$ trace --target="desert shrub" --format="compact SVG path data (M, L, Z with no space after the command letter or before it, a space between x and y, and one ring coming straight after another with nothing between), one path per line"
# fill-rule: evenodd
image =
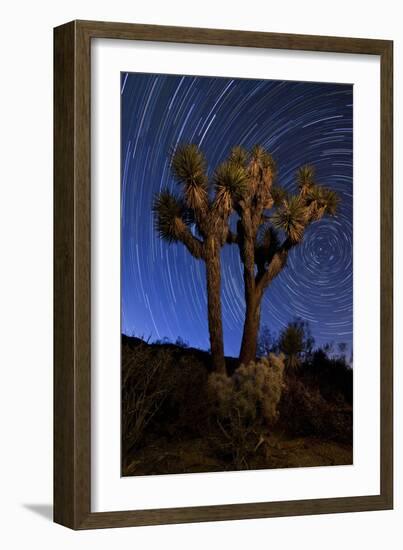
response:
M177 354L173 348L162 345L152 345L140 344L131 348L124 345L122 351L122 443L124 456L130 455L134 448L138 449L152 438L160 436L165 437L182 436L185 431L188 436L198 435L207 422L207 383L208 371L205 365L194 355L190 353L185 356Z
M257 363L251 362L248 366L242 365L230 377L224 374L214 373L209 376L208 385L209 399L212 417L216 422L221 432L221 437L217 440L218 450L230 454L236 468L248 467L248 455L256 450L262 433L275 424L278 417L278 407L283 387L284 357L270 354L268 358L263 358Z
M353 369L346 362L345 357L328 357L323 349L319 349L314 352L310 361L303 364L298 374L307 384L318 388L325 399L329 401L338 401L341 395L350 406L353 400Z
M183 357L183 356L178 359L172 359L172 363L170 369L173 378L172 389L165 402L156 419L161 429L166 431L171 436L178 432L182 437L184 431L191 436L200 435L204 428L207 422L208 410L206 405L207 399L207 387L208 371L203 363L193 356Z
M296 436L311 436L348 442L352 442L352 408L341 398L332 402L327 401L322 395L318 388L307 386L299 379L293 376L287 380L287 385L284 389L279 407L281 422L281 426L290 434Z
M312 352L314 341L310 331L309 323L299 318L297 318L291 322L280 332L278 342L278 348L285 356L286 370L292 370L298 368L303 360L309 357Z
M141 344L133 352L126 349L122 356L122 442L124 456L135 446L139 444L143 437L147 426L162 406L173 387L174 380L169 374L169 355L165 350L158 353L153 352L152 348Z

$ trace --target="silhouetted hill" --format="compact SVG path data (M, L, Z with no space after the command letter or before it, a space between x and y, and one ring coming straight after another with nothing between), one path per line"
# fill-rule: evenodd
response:
M190 361L194 357L203 364L210 373L212 370L211 354L209 352L205 351L185 345L180 345L176 343L168 342L149 343L140 338L129 336L122 334L122 353L125 347L128 349L133 350L140 346L145 346L151 349L155 349L156 352L163 350L169 350L170 354L176 359L183 358L189 358ZM226 357L226 366L228 374L232 374L238 366L238 359L233 357Z

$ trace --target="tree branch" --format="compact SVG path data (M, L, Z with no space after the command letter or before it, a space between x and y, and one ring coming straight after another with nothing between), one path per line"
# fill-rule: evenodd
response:
M192 255L194 257L198 259L203 258L204 248L204 243L192 234L188 227L183 220L179 218L175 218L175 229L176 235L178 240L183 243Z
M281 246L273 256L268 266L263 272L261 264L256 277L256 286L259 292L263 292L272 281L282 270L285 267L288 257L289 250L296 245L291 240L287 238Z

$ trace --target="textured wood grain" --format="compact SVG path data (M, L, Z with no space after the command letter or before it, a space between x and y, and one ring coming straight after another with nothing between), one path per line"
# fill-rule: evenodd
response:
M55 32L54 39L54 517L55 521L71 527L74 526L75 494L75 472L77 464L75 458L75 413L74 408L76 386L74 376L74 193L73 185L74 175L74 25L70 24Z
M77 24L83 32L94 38L110 38L136 40L144 40L166 42L177 42L193 44L207 44L214 45L299 50L346 53L373 54L381 55L389 42L383 40L337 37L302 35L264 32L199 28L149 25L87 21L76 21Z
M350 38L310 36L268 33L82 21L75 21L55 29L54 40L54 136L55 140L54 159L54 465L54 520L73 529L82 529L255 518L390 509L393 505L393 308L392 183L393 179L392 114L393 50L391 41ZM90 50L92 38L106 38L218 45L366 54L381 56L381 295L381 495L295 501L95 513L91 513L90 416L91 363L90 358L91 311L90 274L91 261L90 248L91 197L90 156Z
M89 42L78 31L74 22L55 29L54 40L55 47L54 66L55 83L54 114L55 147L54 152L54 244L55 248L54 267L55 286L54 291L54 514L55 521L76 529L90 512L90 272L90 88Z

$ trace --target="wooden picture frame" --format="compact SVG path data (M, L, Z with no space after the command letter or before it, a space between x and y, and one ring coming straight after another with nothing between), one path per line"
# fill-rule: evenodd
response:
M393 118L393 42L382 40L299 35L84 21L73 21L54 29L54 354L54 521L73 529L101 528L285 516L391 509L393 505L393 373L392 369L393 347L393 246L392 242ZM91 470L90 447L91 422L90 361L91 354L90 231L91 209L90 182L90 124L91 40L95 38L102 38L280 49L363 54L380 56L381 72L381 281L381 421L380 494L365 496L161 509L103 512L91 513L90 490Z

